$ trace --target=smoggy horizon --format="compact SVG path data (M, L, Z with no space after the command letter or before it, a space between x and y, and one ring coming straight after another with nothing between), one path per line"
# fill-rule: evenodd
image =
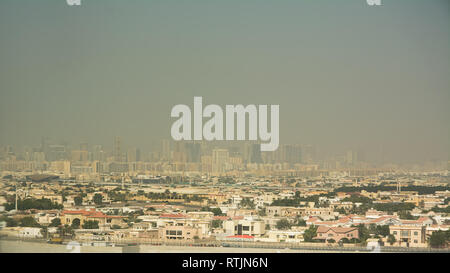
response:
M80 7L70 7L63 1L20 1L6 0L0 2L0 146L38 146L43 136L50 137L53 143L67 142L75 147L83 142L111 147L115 136L121 136L127 146L151 150L163 139L170 139L170 128L176 119L169 117L172 107L181 103L193 107L193 96L202 96L204 105L280 105L280 144L313 144L325 155L335 155L350 150L363 150L369 158L377 159L381 150L387 162L422 162L432 160L448 160L450 148L450 111L449 12L449 1L385 0L382 7L369 7L364 0L344 1L236 1L83 1Z

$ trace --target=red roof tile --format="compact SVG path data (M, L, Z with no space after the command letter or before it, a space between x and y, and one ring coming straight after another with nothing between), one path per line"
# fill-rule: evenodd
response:
M162 214L161 213L160 218L186 218L186 215L182 214Z

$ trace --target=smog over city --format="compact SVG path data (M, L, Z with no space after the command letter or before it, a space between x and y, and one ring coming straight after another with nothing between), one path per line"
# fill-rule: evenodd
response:
M149 1L39 0L1 0L0 5L0 256L6 253L165 253L160 256L144 256L145 270L154 270L158 264L166 271L276 271L281 264L303 271L302 264L314 263L304 253L450 253L450 247L450 19L450 0L321 0L155 0ZM319 269L354 263L341 256L336 263L317 256ZM26 260L25 265L49 266L46 261ZM104 264L136 264L107 258ZM84 260L74 263L83 266L92 264ZM415 259L394 262L402 266ZM74 264L64 261L64 269Z

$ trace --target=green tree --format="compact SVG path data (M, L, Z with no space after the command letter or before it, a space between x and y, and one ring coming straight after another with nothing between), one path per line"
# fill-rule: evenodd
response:
M347 214L346 210L344 208L340 208L335 210L336 211L340 214L345 214L343 215Z
M7 222L6 223L6 226L9 227L15 227L19 225L18 221L13 218L5 216L1 216L0 218L0 222L3 221Z
M40 225L33 217L29 216L28 216L21 219L20 222L19 226L26 227L40 227Z
M390 234L390 236L389 234L387 240L390 245L393 245L396 241L396 239L394 235Z
M215 208L211 209L211 212L213 212L214 216L222 216L223 214L220 208Z
M436 206L431 209L434 212L443 213L450 214L450 206L448 206L444 208L440 208Z
M312 225L307 229L305 231L303 237L305 242L314 242L314 240L313 238L317 236L317 227L313 225Z
M67 192L63 191L62 191L61 195L62 197L62 201L65 202L67 201L66 196L67 196Z
M366 228L364 224L360 224L356 227L358 227L358 231L359 237L361 242L365 243L368 238L370 238L370 231Z
M400 219L407 220L414 220L418 218L413 216L412 216L410 212L405 210L406 211L400 211L398 214Z
M295 223L296 226L305 226L307 225L305 220L303 218L299 217L297 217Z
M50 225L48 226L53 227L57 227L61 225L61 221L60 218L54 218L53 220L52 218Z
M280 219L282 220L277 221L276 226L277 229L282 230L286 230L291 228L291 223L286 219Z
M211 208L207 206L201 208L201 211L208 211L213 212L214 216L221 216L225 215L221 210L220 208Z
M419 202L419 206L420 208L424 208L425 204L424 200L422 200Z
M97 205L101 205L103 201L103 196L101 194L97 193L96 193L93 198L94 203Z
M99 228L98 221L94 220L89 220L85 222L82 227L84 228L82 229L97 229Z
M218 219L217 220L213 220L212 223L212 227L214 228L218 228L222 227L222 225L223 221Z
M82 205L82 197L80 196L76 196L74 199L75 205L78 206Z
M81 222L80 219L76 218L74 219L73 220L71 226L72 229L79 229L80 227Z
M32 198L28 198L23 200L19 198L17 204L18 210L27 210L32 209L45 210L58 209L62 209L63 207L62 205L58 204L55 202L53 202L49 199L44 198L38 199ZM15 202L5 203L5 210L9 211L15 209Z
M379 225L375 227L377 228L376 229L375 231L376 235L381 235L379 236L385 237L389 235L390 234L390 230L388 225Z
M48 227L44 226L45 227L42 227L40 231L44 238L48 238Z
M385 211L389 213L395 212L406 211L410 211L415 208L415 204L411 203L378 203L373 205L373 208L380 211Z
M67 225L63 225L65 226L60 226L59 225L58 230L60 237L68 237L73 238L75 234L73 229L69 226Z
M450 231L437 231L433 232L429 239L429 245L434 248L441 248L445 247L449 244L450 240Z
M266 212L265 209L261 209L258 211L258 215L261 216L266 216Z
M241 200L240 205L243 208L248 208L253 209L255 208L255 204L254 203L251 199L246 197Z

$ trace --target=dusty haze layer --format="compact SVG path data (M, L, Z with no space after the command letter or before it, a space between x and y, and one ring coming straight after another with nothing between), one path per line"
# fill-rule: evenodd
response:
M42 136L49 136L57 142L66 141L76 144L80 142L111 145L114 136L121 135L127 144L148 149L152 141L170 137L170 109L177 104L193 104L193 96L203 96L205 104L280 104L280 143L315 144L330 153L350 149L361 148L374 157L382 148L387 160L402 161L447 160L449 152L450 97L449 82L449 2L444 0L422 1L383 1L383 7L370 7L363 1L236 1L82 1L82 7L68 7L64 1L22 1L6 0L0 2L0 145L37 145Z

